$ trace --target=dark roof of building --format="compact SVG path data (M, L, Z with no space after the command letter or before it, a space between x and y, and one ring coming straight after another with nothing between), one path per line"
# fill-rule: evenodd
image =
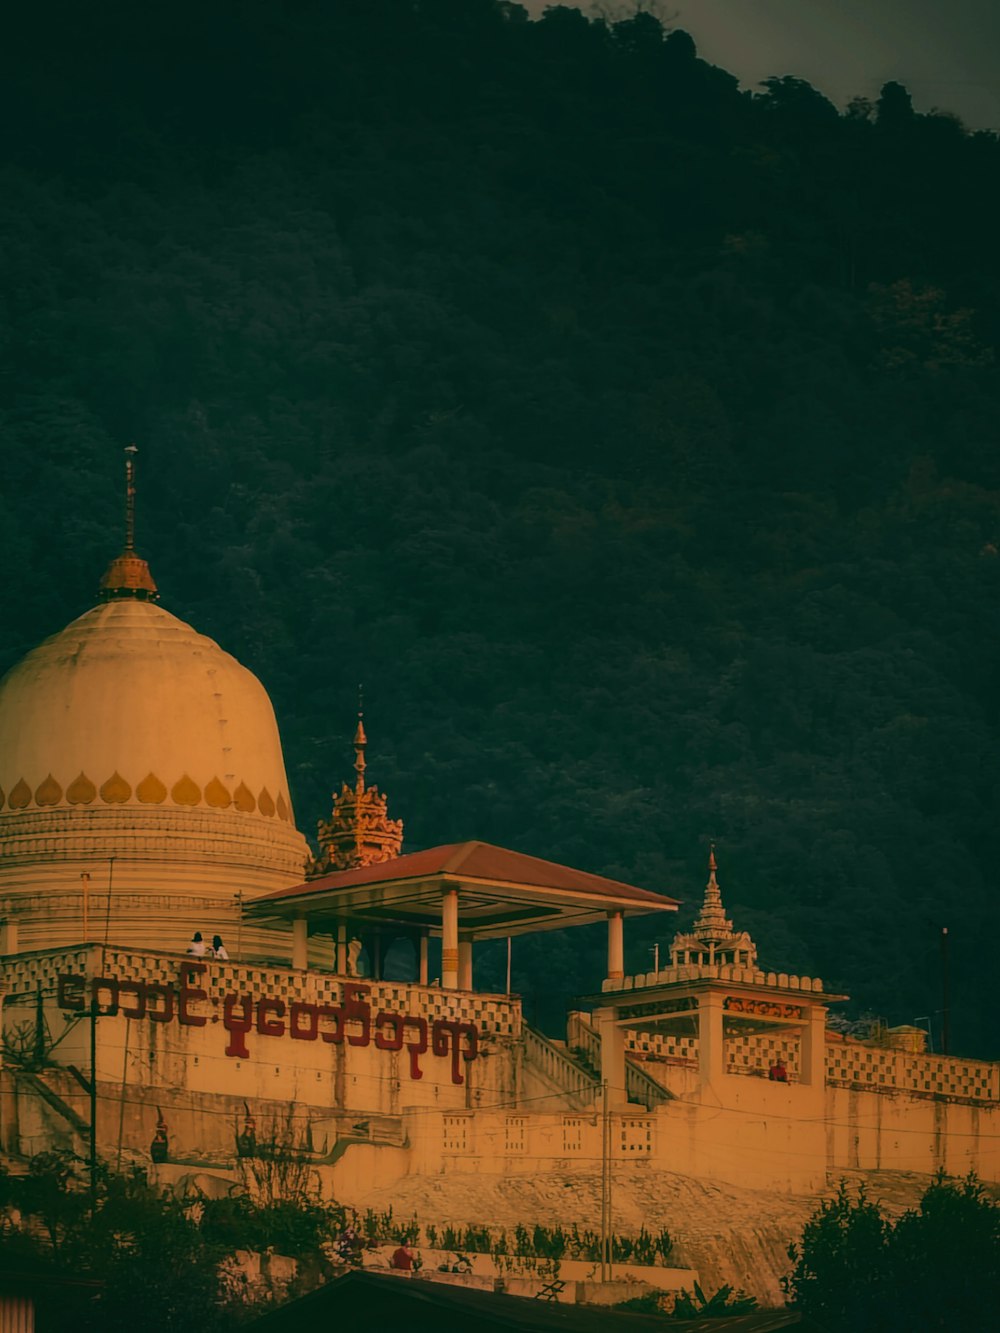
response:
M440 915L441 891L455 886L463 890L462 927L483 934L508 934L521 929L541 929L600 920L608 910L620 910L629 914L676 910L677 899L487 843L472 841L434 847L379 863L334 872L254 899L245 909L251 917L270 919L294 916L411 919L418 925L424 915Z
M663 1316L628 1313L601 1306L571 1304L512 1296L400 1275L352 1271L262 1317L249 1327L264 1333L314 1333L317 1328L329 1326L334 1314L339 1328L352 1319L367 1321L368 1326L380 1330L405 1329L410 1333L505 1329L531 1333L658 1333L711 1328L712 1333L771 1333L794 1326L806 1328L800 1314L784 1309L703 1321L664 1321Z

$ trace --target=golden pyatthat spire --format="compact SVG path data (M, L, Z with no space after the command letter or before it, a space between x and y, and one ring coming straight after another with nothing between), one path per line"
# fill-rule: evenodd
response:
M100 583L99 596L102 601L131 599L153 601L158 600L158 590L150 572L147 562L136 554L134 545L135 527L135 456L138 451L134 443L125 448L125 543L122 552L111 561Z
M363 702L362 687L359 685L359 700L358 719L353 742L355 752L356 792L359 797L363 795L365 788L365 779L366 762L364 752L367 740L363 722Z
M701 910L688 932L682 932L675 936L671 949L672 965L690 967L699 970L723 964L752 968L756 962L756 947L746 931L734 932L733 922L726 917L716 876L717 866L714 844L711 844L708 864L709 875Z
M307 867L307 877L312 878L338 870L381 863L399 856L402 848L403 821L389 819L387 812L387 798L374 786L366 786L366 767L365 748L367 741L363 720L363 711L360 706L354 738L356 780L353 788L344 782L339 793L334 795L331 817L318 823L318 838L320 853Z
M733 934L733 922L726 917L716 876L717 866L715 855L715 847L713 842L710 849L709 862L709 876L705 892L702 908L692 927L693 933L705 939L721 939Z

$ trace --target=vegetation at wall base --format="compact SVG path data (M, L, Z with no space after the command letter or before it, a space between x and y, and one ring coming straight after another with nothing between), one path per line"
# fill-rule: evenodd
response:
M585 1228L582 1232L575 1223L569 1228L517 1224L510 1233L505 1229L473 1224L465 1227L427 1225L421 1230L427 1246L469 1254L490 1254L496 1263L506 1258L564 1259L600 1261L602 1244L599 1233ZM651 1266L669 1264L673 1245L669 1231L663 1227L653 1235L643 1226L636 1235L611 1234L611 1262ZM380 1239L402 1239L404 1229L408 1239L419 1240L421 1229L415 1221L402 1230L391 1222L391 1210L388 1224L379 1228L378 1234ZM370 1214L366 1214L365 1224L367 1228Z
M674 1319L713 1319L749 1313L757 1308L757 1300L742 1290L735 1290L730 1284L725 1284L708 1297L697 1281L690 1292L684 1287L675 1300L671 1314Z
M26 1175L0 1174L0 1257L13 1266L27 1262L55 1277L94 1278L97 1288L73 1310L73 1324L84 1333L131 1333L143 1325L136 1309L156 1313L157 1327L168 1333L196 1328L207 1333L226 1333L238 1320L239 1306L227 1304L218 1269L224 1252L205 1242L190 1204L151 1188L141 1170L118 1174L101 1167L93 1195L83 1163L71 1154L52 1152L31 1158Z
M136 1292L142 1290L145 1308L156 1311L158 1333L229 1332L273 1301L304 1293L349 1266L361 1265L365 1249L404 1241L457 1254L489 1254L501 1274L557 1276L561 1259L600 1260L600 1238L589 1230L518 1226L509 1233L504 1228L433 1226L370 1208L362 1215L320 1199L314 1172L298 1158L288 1128L276 1120L267 1130L276 1150L256 1164L238 1161L244 1182L219 1198L206 1197L201 1191L180 1195L150 1185L144 1167L117 1171L99 1161L93 1192L87 1163L70 1152L45 1152L30 1159L22 1170L0 1169L0 1264L13 1268L29 1262L38 1272L93 1280L72 1316L81 1333L134 1333ZM642 1228L637 1236L612 1235L613 1262L652 1265L668 1263L672 1244L665 1228L653 1235ZM289 1286L249 1282L237 1254L275 1254L295 1259L298 1272Z

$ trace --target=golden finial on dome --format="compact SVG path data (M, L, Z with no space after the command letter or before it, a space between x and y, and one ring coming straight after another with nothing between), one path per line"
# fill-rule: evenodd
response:
M307 879L338 870L381 863L400 856L403 834L403 822L388 818L387 799L375 786L365 786L366 761L364 752L367 741L363 720L363 702L359 686L358 720L354 735L356 781L353 788L344 782L339 793L335 794L330 819L318 821L319 855L307 864Z
M100 583L99 596L102 601L129 599L153 601L158 599L158 590L150 572L147 562L136 554L134 546L135 520L135 456L139 450L133 443L124 449L126 478L125 501L125 543L123 551L111 561Z

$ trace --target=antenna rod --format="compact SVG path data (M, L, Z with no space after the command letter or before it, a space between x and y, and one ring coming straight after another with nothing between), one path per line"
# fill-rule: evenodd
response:
M942 927L941 938L942 986L942 1053L946 1055L950 1054L950 1024L949 1001L949 970L948 927Z
M130 552L134 551L135 525L135 456L139 451L133 443L125 448L126 484L125 529L125 542L126 550Z

